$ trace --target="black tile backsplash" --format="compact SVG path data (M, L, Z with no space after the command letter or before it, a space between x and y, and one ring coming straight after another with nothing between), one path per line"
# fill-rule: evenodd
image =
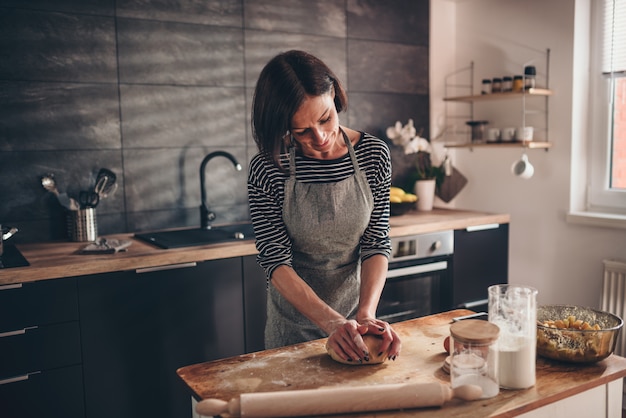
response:
M262 69L269 60L279 53L294 49L302 49L312 53L324 61L342 81L344 85L348 86L347 71L346 40L332 37L290 33L272 32L266 32L255 30L245 30L245 39L246 86L253 88Z
M117 25L120 83L220 86L243 86L243 37L241 29L172 22L162 22L120 18Z
M120 0L116 0L116 13L118 17L128 17L151 20L202 24L202 25L242 27L243 9L242 0Z
M127 207L129 212L139 212L155 210L170 210L178 208L194 208L200 206L200 165L204 156L219 149L230 152L243 166L243 171L237 171L231 162L223 157L217 157L209 161L205 169L207 201L209 208L231 204L246 204L246 174L247 164L244 147L224 147L215 148L176 148L132 149L124 151Z
M7 8L0 11L0 49L2 56L0 63L0 80L60 81L113 83L117 81L116 66L115 23L112 17L106 17L65 13L33 11Z
M268 32L284 32L328 36L340 38L346 38L346 11L345 0L313 0L251 1L247 0L245 8L245 27L253 29L257 29Z
M25 151L95 149L121 149L118 87L114 84L104 84L18 81L0 81L0 151Z
M382 1L378 0L347 0L348 39L360 39L377 40L426 46L429 46L429 24L430 18L428 1L404 0Z
M66 213L52 194L41 188L40 175L54 172L60 190L74 196L91 186L100 167L111 168L118 176L118 190L97 206L100 235L199 225L200 186L198 168L203 157L211 151L227 150L245 167L238 173L227 159L218 157L207 164L207 204L217 215L216 223L247 221L246 169L255 149L249 128L251 94L262 66L277 53L294 48L305 49L325 60L348 87L349 111L339 116L343 124L384 137L385 127L412 117L428 133L428 51L429 0L177 0L28 0L18 1L0 0L0 148L0 224L17 226L21 231L12 239L15 243L66 239ZM394 148L394 178L401 177L406 166L399 151Z
M408 94L428 94L428 76L429 72L428 57L428 47L358 40L348 40L348 62L351 64L348 71L348 87L349 91L368 92L386 92Z
M6 6L26 9L65 12L69 12L89 14L114 16L115 12L115 4L116 0L32 0L0 0L0 7ZM121 1L117 0L118 4Z
M124 139L124 148L158 148L165 147L183 149L191 147L214 146L238 146L245 147L246 123L244 88L224 88L153 85L120 85L121 101L122 135Z

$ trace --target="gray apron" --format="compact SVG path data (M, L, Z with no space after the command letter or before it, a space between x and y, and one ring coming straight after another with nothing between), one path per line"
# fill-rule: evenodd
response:
M354 168L355 174L341 181L333 183L303 183L296 180L295 147L290 148L290 176L285 183L285 198L283 206L283 219L292 243L292 267L323 301L347 318L353 316L358 306L360 287L360 240L369 223L374 204L371 190L364 172L360 170L353 147L345 132L341 130ZM269 286L265 343L267 349L327 337L320 329L292 306L273 286Z

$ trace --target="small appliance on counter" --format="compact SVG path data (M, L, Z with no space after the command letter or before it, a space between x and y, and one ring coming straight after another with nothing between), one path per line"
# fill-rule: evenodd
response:
M10 244L5 245L4 241L10 238L19 231L17 228L3 228L0 224L0 268L5 268L29 266L29 263L15 246Z

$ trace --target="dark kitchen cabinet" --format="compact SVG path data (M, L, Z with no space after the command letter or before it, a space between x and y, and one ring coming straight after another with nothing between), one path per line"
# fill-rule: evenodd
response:
M183 366L241 354L245 352L244 335L241 258L231 258L156 269L128 271L81 277L78 282L82 341L86 412L88 418L182 417L191 416L191 395L175 372Z
M487 311L487 288L494 284L508 283L509 224L486 224L467 228L454 231L453 280L453 307L467 308L476 311Z
M24 283L0 286L0 415L4 418L30 418L50 416L76 418L85 417L83 394L81 347L76 279L71 278L55 280Z
M245 341L246 353L261 351L265 349L264 340L264 332L266 317L267 283L265 274L263 270L256 261L256 256L245 256L243 260L244 300L245 332Z

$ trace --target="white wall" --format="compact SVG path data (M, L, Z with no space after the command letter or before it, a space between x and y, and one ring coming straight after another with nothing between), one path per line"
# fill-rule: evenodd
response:
M551 50L549 87L555 92L549 102L549 137L554 146L549 151L529 150L528 155L536 174L529 180L518 179L511 174L510 167L523 153L522 149L457 149L452 157L455 165L470 181L452 203L457 208L509 213L511 217L509 282L537 287L539 291L539 304L563 303L591 306L599 306L604 258L626 259L626 231L619 229L585 226L566 223L565 217L569 207L571 168L573 111L574 15L576 0L431 0L431 70L453 72L455 68L441 68L452 62L459 68L475 61L474 86L477 94L481 79L508 74L519 74L525 63L532 59L539 70L538 85L545 82L546 69L544 52L547 47ZM515 118L521 119L521 108L513 103L474 107L475 119L488 119L496 127L516 123ZM442 88L434 86L431 91L432 109L431 121L438 121L444 112L438 103L443 99ZM442 82L442 75L430 73L433 84ZM454 37L450 37L450 26L455 28Z

